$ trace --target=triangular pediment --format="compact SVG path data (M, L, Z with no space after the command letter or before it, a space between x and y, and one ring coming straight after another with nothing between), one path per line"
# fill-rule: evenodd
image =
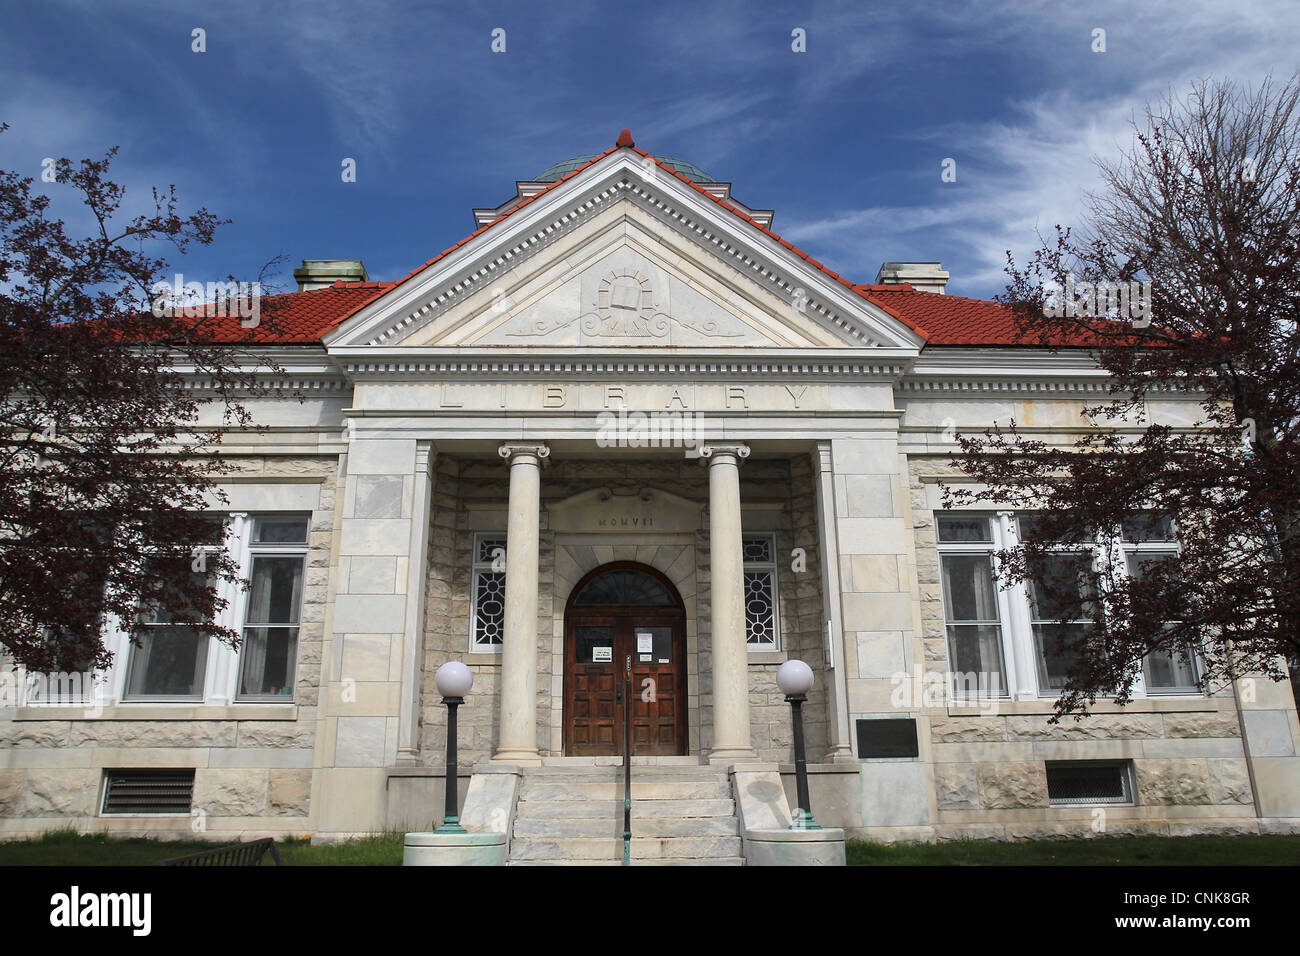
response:
M911 329L709 197L662 171L648 172L645 158L626 148L612 154L478 233L359 312L326 338L332 351L367 346L495 349L560 348L786 349L821 348L916 348L923 342Z
M489 295L487 299L410 337L407 344L435 346L662 347L844 347L846 340L813 324L799 322L798 311L755 285L718 273L716 262L709 262L676 236L650 235L633 210L611 210L606 214L624 220L613 224L593 222L594 231L574 235L554 257L536 263L528 279Z

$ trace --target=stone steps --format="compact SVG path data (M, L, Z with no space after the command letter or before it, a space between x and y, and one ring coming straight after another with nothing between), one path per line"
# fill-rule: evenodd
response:
M623 846L621 836L617 838L545 837L516 837L511 841L510 859L522 861L579 860L622 859ZM738 856L741 852L741 838L737 836L700 836L659 838L634 836L631 842L631 858L635 860L656 859L698 859L719 856Z
M542 757L542 768L564 771L580 768L617 768L620 773L623 765L622 757L616 756L586 757L565 756L563 757ZM632 756L632 767L654 767L658 769L677 768L709 769L708 764L701 764L697 757L689 756ZM532 772L537 772L537 768L532 768Z
M681 865L704 866L744 866L745 862L742 856L696 859L683 858L663 859L631 859L631 866L671 866ZM510 860L507 865L514 866L622 866L621 856L618 860Z
M565 780L561 782L525 782L520 794L520 801L553 801L612 800L622 801L624 786L621 781L579 782ZM722 799L731 797L727 780L668 780L660 778L648 781L633 781L631 791L633 800L675 800Z
M622 781L624 777L622 763L615 765L546 765L528 768L527 774L528 778L558 777L592 781L607 780ZM716 779L718 772L706 765L701 765L697 762L666 765L637 766L634 757L633 780L644 779L648 776L653 778Z
M623 856L623 767L585 763L527 768L521 781L509 853L510 865L621 865ZM701 765L689 758L676 758L680 763L633 768L630 861L637 865L743 865L740 831L726 771Z
M599 817L539 818L516 819L513 830L515 838L575 837L610 838L622 840L623 820L621 811L615 815L604 815ZM738 836L739 832L738 822L734 816L660 817L635 817L635 808L631 826L634 837Z
M556 820L582 818L617 820L621 826L623 809L621 796L615 801L575 801L543 800L519 801L516 811L516 820ZM634 821L665 817L689 818L734 817L734 801L728 798L677 801L671 800L633 800L632 815Z

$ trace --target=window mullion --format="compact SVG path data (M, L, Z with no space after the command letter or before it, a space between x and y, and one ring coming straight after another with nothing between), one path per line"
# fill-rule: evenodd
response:
M237 652L218 640L209 657L209 674L206 687L210 688L210 703L224 706L234 699ZM240 578L246 577L246 558L250 522L245 512L230 513L230 522L224 544L227 552L236 555ZM220 595L228 601L228 605L219 618L219 625L239 631L239 623L242 619L244 593L238 585L224 581L218 581Z
M742 535L742 542L762 539L767 544L768 560L742 560L742 577L744 586L746 610L746 645L749 652L780 650L780 610L776 563L776 546L774 533ZM749 574L766 574L766 598L770 606L771 624L770 630L765 640L758 642L750 642L751 622L749 611Z
M1037 647L1033 632L1028 582L1021 581L1003 592L1013 646L1017 687L1015 699L1022 700L1036 699L1041 694L1037 678ZM1000 538L999 547L1005 550L1014 547L1018 542L1015 526L1016 516L1011 512L1000 512L995 528Z
M472 541L470 588L470 653L501 653L503 645L504 605L504 580L509 568L500 568L495 558L502 557L507 543L505 534L500 532L474 534ZM486 557L480 554L486 543L500 541ZM480 640L481 629L488 640Z

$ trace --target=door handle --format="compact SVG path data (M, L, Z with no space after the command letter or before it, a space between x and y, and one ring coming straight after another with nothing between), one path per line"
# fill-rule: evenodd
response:
M616 703L621 703L623 695L623 682L619 681L620 682L616 682Z

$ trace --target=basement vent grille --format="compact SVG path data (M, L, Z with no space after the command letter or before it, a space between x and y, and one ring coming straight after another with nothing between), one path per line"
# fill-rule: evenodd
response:
M1046 769L1049 798L1051 805L1133 804L1130 762L1047 762Z
M102 814L189 814L191 810L195 770L190 769L106 769Z

